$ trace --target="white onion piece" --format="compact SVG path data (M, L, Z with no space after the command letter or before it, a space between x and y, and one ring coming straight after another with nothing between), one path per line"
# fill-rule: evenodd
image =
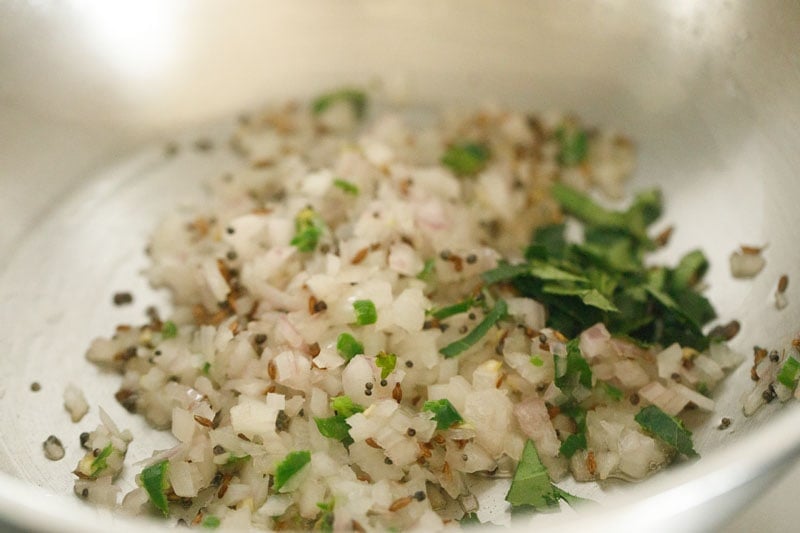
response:
M529 298L514 297L506 299L509 314L520 319L525 326L539 332L545 326L545 308L538 302Z
M759 379L754 388L750 393L746 395L743 401L743 411L746 416L751 416L766 403L765 394L774 383L781 366L782 360L775 362L768 357L764 357L764 359L757 365L756 370Z
M408 276L414 276L420 273L424 267L424 263L415 250L410 245L400 242L392 245L390 249L388 261L391 269L401 274Z
M543 400L538 398L532 398L518 403L514 406L513 411L515 417L520 427L524 434L533 440L539 453L555 456L559 453L560 443L553 426L548 413L547 408Z
M734 278L751 278L757 275L763 269L766 264L765 259L759 254L746 254L740 251L738 251L731 254L730 259L730 263L731 273Z
M216 260L210 258L202 262L202 272L207 285L217 302L221 302L225 301L230 290L227 282L221 274Z
M188 411L179 407L174 407L172 411L172 433L178 440L185 443L189 443L194 435L195 427L196 423L192 414Z
M736 367L744 360L744 356L730 349L727 343L715 342L709 346L709 357L713 360L723 369L728 369Z
M682 351L678 343L674 343L661 352L656 356L658 368L658 374L661 379L670 379L673 374L679 374L680 372L682 360Z
M192 497L196 496L198 491L193 479L193 474L194 466L184 461L171 462L167 471L168 477L172 488L176 495L182 497Z
M709 412L713 411L715 404L713 400L679 383L672 383L669 387L682 397L695 405L700 409Z
M689 400L675 391L667 388L658 382L651 382L643 387L638 391L638 395L659 408L666 413L673 416L676 415L684 409L689 402Z
M63 395L65 408L69 412L72 422L75 423L79 422L89 410L89 406L81 389L72 384L68 384Z
M706 383L709 387L713 387L724 377L724 373L721 367L712 359L704 354L700 354L693 359L694 369L703 373L706 377Z
M580 348L584 357L590 360L598 356L608 353L609 346L608 344L611 338L610 334L603 323L598 323L581 333L580 338Z
M614 363L614 375L620 382L623 387L628 388L636 388L644 386L649 380L647 373L642 368L639 364L631 360L625 360Z

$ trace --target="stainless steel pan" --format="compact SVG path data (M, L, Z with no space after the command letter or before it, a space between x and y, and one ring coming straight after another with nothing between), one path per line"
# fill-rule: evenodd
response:
M785 347L800 327L800 278L796 233L800 220L800 4L790 1L749 2L673 0L669 2L382 1L322 2L59 2L14 0L0 4L0 472L0 517L21 527L58 531L111 530L111 516L88 508L70 494L72 468L80 454L77 434L96 425L98 404L137 436L128 455L133 462L169 440L126 413L113 399L116 380L87 364L82 356L92 337L110 332L116 323L141 321L146 304L165 301L138 278L146 235L158 217L203 178L229 164L223 149L201 154L191 148L198 136L223 140L236 114L266 101L305 96L343 83L382 84L386 95L427 105L477 103L489 98L523 109L571 109L592 122L622 129L639 142L640 162L634 187L657 183L665 190L669 208L664 219L677 227L667 260L699 244L713 260L708 293L726 319L739 318L744 326L733 347L748 354L754 344ZM718 414L703 420L695 438L704 458L632 487L608 486L591 489L605 505L586 514L553 518L545 524L563 529L709 529L727 521L789 465L800 449L800 414L795 405L769 406L748 420L742 416L738 398L750 385L746 363L717 392ZM766 269L753 281L732 281L727 266L727 255L741 244L768 244ZM93 408L83 423L74 426L63 411L61 395L68 381L82 386ZM40 444L50 433L60 436L68 449L64 461L45 460ZM778 312L770 299L779 275L790 274L789 308ZM135 292L136 305L121 310L110 305L111 293L123 289ZM175 159L165 160L162 146L175 139L183 149ZM141 525L116 518L116 530L141 530ZM722 415L735 420L728 431L714 429ZM33 380L42 384L40 393L29 390Z

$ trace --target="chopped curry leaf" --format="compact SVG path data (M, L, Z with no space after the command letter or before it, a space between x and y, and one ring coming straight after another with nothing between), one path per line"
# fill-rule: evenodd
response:
M526 262L512 265L505 262L481 275L485 284L510 283L521 296L533 298L547 307L547 325L572 338L597 322L603 322L614 336L626 336L638 343L668 345L674 342L700 350L708 346L709 341L702 328L717 315L708 300L695 289L707 268L707 261L700 252L691 252L674 268L646 266L644 260L647 253L656 248L647 235L647 228L662 212L662 199L657 189L638 193L630 207L623 211L614 211L598 205L588 195L557 182L552 189L563 210L577 217L584 225L584 243L571 243L566 240L563 225L547 226L536 232L530 245L525 251Z
M627 230L627 222L623 212L611 211L597 204L587 195L563 183L555 183L551 189L551 193L565 211L587 225L594 226Z
M377 320L377 313L375 305L371 300L356 300L353 304L353 308L355 315L355 321L357 325L365 325L374 324Z
M709 263L702 251L695 250L683 256L672 273L671 280L671 285L677 289L683 289L693 287L700 281L708 269Z
M110 442L106 447L103 448L100 452L94 459L91 464L91 470L90 477L95 478L103 471L108 467L107 463L107 459L113 451L113 446Z
M794 389L800 376L800 361L790 356L786 358L786 359L777 377L778 382L791 389Z
M331 409L337 414L344 416L346 418L351 416L354 414L363 412L365 409L360 405L352 401L351 397L344 395L332 398L330 404Z
M170 321L165 321L162 326L161 333L163 339L169 339L174 338L178 335L178 330L177 326L174 322Z
M532 244L540 246L546 252L547 256L555 258L562 258L567 245L565 234L566 225L562 223L543 226L536 229L533 237Z
M323 436L337 440L348 446L354 442L349 433L350 427L346 421L346 415L338 414L331 417L325 418L314 417L314 420L319 431Z
M510 488L505 498L513 507L530 506L537 510L544 510L558 505L558 500L562 499L572 504L582 499L572 495L553 485L546 468L542 463L533 442L528 440L525 445L519 463L513 476Z
M605 392L612 400L617 401L621 400L624 395L622 390L606 382L602 382L602 387Z
M318 530L327 533L333 531L333 525L334 517L333 512L334 506L334 502L318 502L317 507L322 511L315 523L314 530Z
M689 457L699 456L694 449L691 438L691 432L685 428L682 422L676 418L667 414L655 405L651 405L641 409L635 416L635 421L645 430L669 446L675 449L680 453Z
M434 419L437 423L437 429L448 429L454 425L463 422L463 418L461 416L449 400L445 399L426 401L423 406L423 411L431 411L434 415Z
M567 352L566 358L555 356L557 363L566 360L566 367L562 375L556 372L555 385L564 390L568 390L579 384L587 388L592 388L592 371L587 361L583 357L579 345L580 341L578 337L569 341L566 346Z
M393 353L389 353L382 351L376 356L376 366L381 369L381 379L386 379L391 373L395 369L397 361L397 356Z
M337 178L333 180L333 185L343 191L344 193L356 196L359 194L359 188L354 184L346 180Z
M160 510L165 517L169 514L168 501L166 495L166 491L169 486L167 475L169 464L167 460L163 460L148 467L143 470L140 475L140 480L150 500L156 508Z
M352 88L343 88L318 96L311 104L312 113L315 115L321 114L335 104L340 102L344 102L351 106L353 112L357 118L362 119L366 113L368 101L366 93L364 91Z
M311 456L310 452L306 450L300 451L293 451L286 455L283 461L276 465L274 477L274 489L278 491L296 474L306 465L311 461Z
M334 411L334 416L326 418L315 418L314 420L319 431L323 436L340 441L346 446L352 444L353 440L349 434L350 427L345 420L350 416L364 411L364 407L352 401L351 397L343 395L332 398L330 404L331 409Z
M425 261L425 262L422 270L418 273L416 277L421 280L428 282L432 280L435 270L435 259L429 259Z
M501 263L498 267L481 273L481 277L485 283L492 284L511 280L520 276L529 274L530 266L526 263L512 265L507 263Z
M573 434L568 436L561 445L559 451L560 455L570 459L578 450L586 449L587 445L585 433L580 433L578 434Z
M447 358L455 357L481 340L497 322L505 317L507 313L507 305L504 300L500 299L495 302L494 308L487 313L482 321L471 331L467 335L440 349L440 353Z
M221 522L219 518L215 516L211 515L207 515L202 522L202 527L208 529L216 529L220 526Z
M452 305L430 311L430 316L438 320L442 320L457 314L467 312L473 307L474 303L473 298L467 298L467 299Z
M490 156L489 148L481 144L471 143L462 143L451 146L441 158L441 163L452 170L456 174L460 176L469 176L477 173L484 168Z
M310 207L306 207L298 212L295 218L295 234L289 244L296 247L301 252L312 252L316 247L325 227L324 223L317 213Z
M248 454L237 456L233 454L229 455L224 464L225 467L229 467L231 469L236 469L243 465L247 461L251 459L251 456Z
M554 133L559 145L559 151L557 157L559 164L566 166L574 166L583 162L586 158L588 154L588 135L586 131L579 128L572 124L565 124Z
M364 348L362 344L354 338L351 334L344 332L337 337L337 342L336 347L339 354L347 361L348 361L357 355L364 353Z

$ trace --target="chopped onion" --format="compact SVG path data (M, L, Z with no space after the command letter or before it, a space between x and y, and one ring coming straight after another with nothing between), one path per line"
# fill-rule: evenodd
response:
M644 386L638 391L638 395L659 408L666 413L673 416L681 412L689 402L689 399L679 394L674 390L668 389L658 382L654 381Z
M68 384L64 392L64 405L70 415L72 422L75 423L79 422L89 410L89 406L81 389L72 384Z
M610 334L603 323L598 323L581 333L580 338L580 348L584 357L590 360L594 358L608 353L609 346L609 342L611 338Z
M669 387L671 389L688 401L692 403L702 410L710 412L714 410L715 403L713 400L689 388L682 384L676 383L671 383Z
M755 276L765 267L766 263L765 259L760 254L748 254L740 251L736 251L730 255L730 266L732 276L736 278L751 278Z
M678 343L674 343L661 352L656 356L658 368L658 374L661 379L669 379L675 374L679 374L680 373L683 354L681 348Z

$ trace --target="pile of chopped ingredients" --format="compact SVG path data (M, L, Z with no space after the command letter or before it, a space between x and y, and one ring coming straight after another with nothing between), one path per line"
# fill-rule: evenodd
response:
M716 312L699 290L708 262L701 251L688 252L675 266L651 266L644 258L667 242L670 231L650 232L663 207L658 190L641 191L623 211L598 205L593 196L619 199L635 158L632 144L622 136L587 128L568 116L539 117L490 107L470 114L445 114L435 126L413 129L396 113L367 122L367 97L360 91L343 89L304 105L291 103L243 120L231 143L242 159L241 168L212 180L206 205L173 213L160 224L149 245L151 283L170 289L175 307L168 321L151 311L149 323L138 327L119 326L113 337L94 340L87 358L123 375L116 400L157 427L171 430L178 443L146 460L137 477L138 487L118 502L113 483L120 472L131 435L118 430L104 413L101 427L80 439L88 452L76 470L78 495L135 514L161 514L189 524L268 529L436 530L456 520L484 518L471 488L477 479L513 477L506 499L510 509L541 509L578 499L553 484L571 473L576 480L643 479L680 457L696 456L690 433L676 416L688 409L713 410L712 390L739 360L724 344L739 329L735 323L702 333ZM800 368L779 371L783 362L764 356L757 369L794 388Z

